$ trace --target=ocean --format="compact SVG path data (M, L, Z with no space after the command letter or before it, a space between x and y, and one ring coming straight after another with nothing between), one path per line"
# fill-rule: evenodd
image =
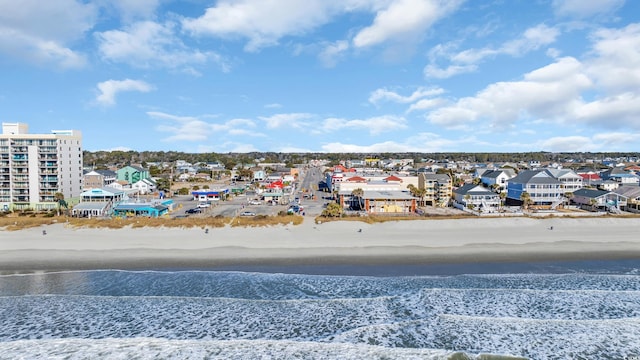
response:
M130 271L114 270L22 273L0 275L0 359L486 359L640 359L640 272L637 261L524 264L500 267L500 273L488 273L489 266L476 268L457 264L433 267L368 267L270 268L235 270L180 270Z

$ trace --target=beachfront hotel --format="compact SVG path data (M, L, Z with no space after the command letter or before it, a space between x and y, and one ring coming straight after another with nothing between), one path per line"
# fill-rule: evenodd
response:
M0 211L19 210L40 210L55 209L58 205L55 194L59 193L63 194L65 199L77 197L82 193L82 170L83 166L82 137L81 132L77 130L52 130L50 134L29 134L28 125L23 123L2 123L2 133L0 137Z

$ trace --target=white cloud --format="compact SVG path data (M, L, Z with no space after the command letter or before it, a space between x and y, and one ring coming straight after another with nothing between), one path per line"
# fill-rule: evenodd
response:
M565 116L581 104L581 92L592 88L593 82L583 73L584 69L581 63L573 58L566 57L557 60L556 62L526 74L522 81L508 82L498 82L488 86L473 97L460 98L455 104L437 109L427 115L427 119L433 124L449 128L458 128L465 127L481 119L489 121L487 126L494 130L506 130L511 128L518 120L530 118L539 118L547 120L571 121Z
M582 19L601 14L609 14L620 8L624 4L625 0L601 0L595 1L573 0L553 0L552 6L556 14L560 16L574 17Z
M281 104L277 103L272 103L264 105L265 108L270 109L278 109L284 107Z
M443 138L439 135L433 133L423 132L412 136L402 141L387 141L365 145L348 144L337 142L327 143L322 146L322 151L335 153L344 152L367 153L402 152L428 152L451 151L455 151L465 144L473 144L477 141L472 138L448 139Z
M162 24L150 21L143 21L131 25L122 30L112 30L94 34L98 40L100 53L105 60L126 63L134 67L144 68L153 67L162 67L173 68L186 67L186 73L198 73L188 65L201 65L211 61L220 65L223 71L229 71L229 66L220 55L212 52L202 52L198 50L190 49L175 35L174 30L175 24L169 22Z
M301 35L329 21L333 13L337 12L338 8L337 3L321 0L309 0L305 1L291 0L220 0L214 6L207 9L204 15L198 18L182 20L184 29L197 35L211 35L224 38L240 37L249 39L245 49L249 51L256 51L263 47L277 44L280 38L291 35Z
M424 69L424 73L425 77L429 78L444 79L452 77L460 74L473 72L477 70L478 67L475 65L450 65L445 68L441 68L433 64L428 64Z
M421 37L424 32L436 22L456 9L463 2L459 0L399 0L389 3L388 7L378 12L372 25L361 30L353 39L354 46L358 48L362 48L380 44L390 40L400 40L404 41L408 39L415 41L415 39Z
M573 114L576 120L604 128L621 128L628 127L640 129L640 117L637 115L640 114L640 94L629 92L618 95L611 96L581 104L575 107Z
M296 0L220 0L213 6L208 8L202 17L183 19L182 25L185 30L197 35L208 35L229 39L240 38L249 39L244 50L257 51L264 47L277 45L281 38L288 36L302 36L334 20L337 16L358 11L372 12L376 14L373 24L360 30L353 39L354 46L360 48L368 47L390 41L401 42L414 41L422 37L423 33L438 20L452 12L461 4L463 0L351 0L337 1L315 0L300 1ZM321 51L320 59L330 66L336 61L336 55L342 54L348 47L343 41L339 41Z
M597 150L596 146L595 146L590 138L582 136L568 136L564 137L554 137L540 142L538 147L544 151L559 152L578 152L593 151Z
M344 40L341 40L325 45L324 49L323 49L318 56L323 65L330 68L335 66L341 57L343 57L345 52L349 49L349 45L348 41Z
M372 135L377 135L395 130L407 128L407 122L405 118L391 115L384 115L386 116L381 116L364 119L356 119L330 118L324 119L320 125L319 123L319 129L324 132L333 132L345 129L358 130L366 131Z
M0 0L0 53L4 53L9 57L28 61L35 64L44 65L52 64L60 68L76 68L84 66L86 62L84 55L71 49L68 45L81 38L93 27L97 14L97 8L92 4L86 4L81 1L71 0L48 1L26 0L18 2L7 0Z
M628 91L637 91L640 87L640 24L632 24L620 29L601 29L595 32L592 36L594 42L592 55L594 56L587 60L589 75L596 79L597 83L612 93Z
M433 96L442 94L444 91L443 89L434 87L430 88L422 87L418 87L412 94L408 96L403 96L397 93L386 88L381 88L376 90L372 92L368 100L370 103L375 104L386 101L390 101L400 103L412 103L420 99Z
M186 141L202 141L226 139L230 136L247 137L264 137L265 135L261 133L252 131L256 126L255 122L249 119L237 118L218 123L210 123L201 119L209 116L202 116L198 117L190 116L179 116L155 111L151 111L146 114L153 119L164 120L166 122L155 127L157 131L173 134L161 140L169 142Z
M285 127L290 128L301 128L307 126L308 124L305 120L312 119L314 115L306 113L286 113L282 114L277 114L267 117L258 117L266 123L267 127L272 129Z
M496 48L489 47L476 49L469 49L452 54L452 50L456 45L452 44L435 46L429 53L431 62L424 69L424 73L427 78L447 78L464 73L476 71L478 67L478 63L482 62L485 58L503 55L508 55L516 57L522 56L528 52L535 51L545 46L555 42L560 33L558 29L543 24L528 29L518 38L504 43L500 46ZM445 58L445 61L451 62L445 67L441 67L436 64L440 58Z
M410 106L406 113L409 113L415 111L422 111L430 109L436 108L445 104L446 100L440 98L436 98L434 99L423 99L419 100Z
M136 80L126 79L124 80L109 80L97 84L97 87L100 92L96 99L99 104L106 105L114 105L116 96L119 92L128 91L148 92L154 89L153 87L144 81Z

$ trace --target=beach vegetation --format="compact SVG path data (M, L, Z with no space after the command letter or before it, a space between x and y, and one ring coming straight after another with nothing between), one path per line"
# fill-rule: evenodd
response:
M329 203L323 211L322 210L321 216L327 218L337 218L341 217L343 213L343 209L341 205L337 203Z

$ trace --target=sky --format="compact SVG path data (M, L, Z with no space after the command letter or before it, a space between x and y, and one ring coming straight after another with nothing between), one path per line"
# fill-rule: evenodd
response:
M0 0L0 121L28 123L30 133L48 133L52 130L81 130L85 150L181 151L190 153L267 152L347 152L370 153L395 152L638 152L640 140L640 0L163 0Z

